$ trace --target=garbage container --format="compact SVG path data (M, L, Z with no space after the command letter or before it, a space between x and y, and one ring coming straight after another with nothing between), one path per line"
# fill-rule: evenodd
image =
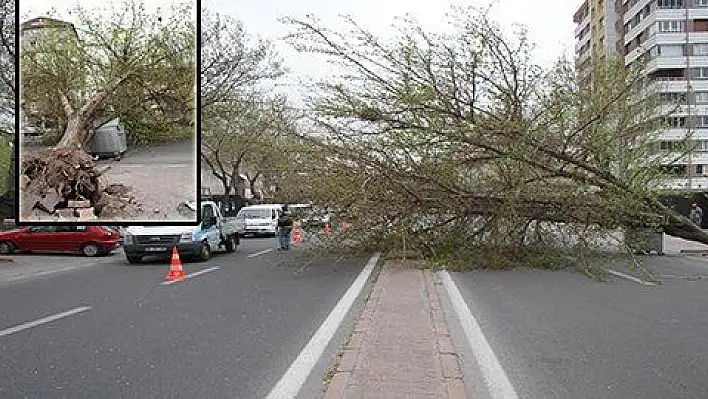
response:
M116 118L97 128L90 144L91 154L93 155L113 157L118 157L125 153L127 149L126 135L123 124L120 123L119 118Z
M630 228L625 231L625 242L630 249L636 254L652 253L653 252L659 255L663 255L663 229L660 227L641 227L637 228Z

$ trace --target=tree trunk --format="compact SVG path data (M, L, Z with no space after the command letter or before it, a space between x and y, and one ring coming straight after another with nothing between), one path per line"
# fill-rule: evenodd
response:
M243 182L237 170L236 170L232 173L231 180L231 185L239 196L244 197L244 187Z
M89 127L92 117L88 115L84 115L80 113L75 113L69 117L66 129L61 139L57 145L57 147L61 147L82 148L86 143L88 141L90 132Z
M60 99L64 107L65 114L68 118L67 127L57 147L81 148L88 142L90 130L94 128L93 124L94 120L103 108L108 100L110 94L131 76L131 73L127 73L108 84L104 89L99 91L83 106L79 110L75 110L71 105L69 100L66 94L60 91Z
M220 178L222 185L224 189L224 193L222 193L226 196L229 196L232 188L232 186L230 185L227 177L223 177L225 178Z
M258 200L262 200L262 199L260 195L256 195L256 186L255 188L258 178L260 177L260 173L258 173L253 177L252 178L248 175L246 175L248 179L250 191L251 190L252 197Z
M704 231L687 218L668 207L660 203L656 204L667 217L668 223L664 223L664 233L681 238L706 244L708 244L708 233Z
M15 164L15 147L11 146L10 162L8 170L7 183L7 191L10 195L13 199L15 194L16 189L15 180L15 175L16 171Z

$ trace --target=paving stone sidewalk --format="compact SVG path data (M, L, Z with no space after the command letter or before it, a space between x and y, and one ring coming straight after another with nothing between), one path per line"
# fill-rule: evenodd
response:
M466 398L459 357L454 348L440 305L440 301L433 283L430 271L403 267L401 261L386 261L365 307L357 320L352 334L344 348L336 371L329 385L324 397L328 399L342 398Z

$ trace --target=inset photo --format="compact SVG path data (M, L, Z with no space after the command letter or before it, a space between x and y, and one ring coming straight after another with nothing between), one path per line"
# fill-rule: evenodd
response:
M24 0L19 3L20 28L19 53L19 145L17 149L18 219L19 224L82 222L122 224L194 224L198 223L199 183L199 120L197 104L198 58L197 48L198 2L171 0L124 0L112 1L74 0L62 2L47 0Z

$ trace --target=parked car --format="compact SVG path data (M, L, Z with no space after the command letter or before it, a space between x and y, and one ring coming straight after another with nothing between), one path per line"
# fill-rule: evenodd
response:
M80 253L86 256L96 256L109 253L118 247L121 239L120 233L108 228L100 226L32 226L30 227L23 227L0 233L0 253L7 254L18 251L23 252L67 252Z

